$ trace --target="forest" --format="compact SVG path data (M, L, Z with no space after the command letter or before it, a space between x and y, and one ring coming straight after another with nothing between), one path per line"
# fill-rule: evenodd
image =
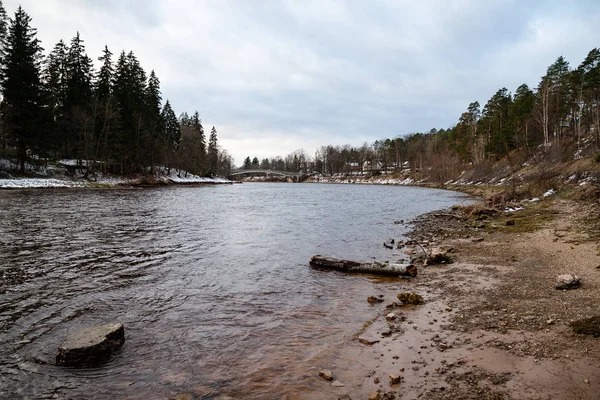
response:
M443 182L447 179L454 177L466 168L486 167L505 157L522 162L533 157L545 162L559 162L597 155L599 150L600 118L600 50L594 47L576 68L571 67L568 61L561 56L549 67L535 88L523 83L512 93L506 88L499 89L483 106L477 101L472 102L459 117L455 125L446 129L432 129L427 132L406 134L380 140L360 146L342 145L325 145L316 150L314 157L308 157L301 149L283 158L262 159L246 157L242 168L247 169L261 168L327 174L375 174L409 170L413 175Z
M26 172L26 165L42 165L52 160L71 159L86 169L88 178L99 172L124 175L135 174L154 174L160 166L162 170L181 169L202 176L227 176L233 165L232 157L219 146L215 126L206 134L199 113L195 112L190 116L185 112L178 117L169 100L163 101L159 79L154 70L146 72L133 52L123 51L116 57L106 45L98 59L98 70L86 52L84 41L77 32L68 44L61 40L45 55L30 16L20 6L10 19L0 0L0 91L2 98L0 106L0 158L17 160L21 174Z

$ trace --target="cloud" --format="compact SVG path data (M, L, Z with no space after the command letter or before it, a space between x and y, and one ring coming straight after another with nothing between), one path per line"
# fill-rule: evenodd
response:
M443 2L435 0L274 0L268 1L196 0L21 0L47 51L61 38L67 41L79 30L91 57L97 58L105 44L117 55L122 49L133 50L147 70L155 69L162 83L163 97L170 99L177 112L199 110L206 127L217 126L221 144L232 153L239 165L246 156L262 157L287 154L302 146L310 154L321 144L354 144L407 133L451 126L470 102L477 100L483 105L496 90L505 86L512 91L523 82L535 86L549 64L563 54L575 67L597 43L596 22L600 16L600 4L594 1L548 2L508 0L455 0ZM15 0L4 0L10 14L19 4Z

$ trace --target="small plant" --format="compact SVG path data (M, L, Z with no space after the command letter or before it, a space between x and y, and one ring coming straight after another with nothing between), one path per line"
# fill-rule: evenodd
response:
M598 153L594 156L594 160L596 163L600 163L600 152Z

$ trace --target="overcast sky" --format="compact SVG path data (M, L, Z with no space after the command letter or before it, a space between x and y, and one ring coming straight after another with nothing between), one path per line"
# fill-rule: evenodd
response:
M287 154L302 147L311 155L315 148L323 144L359 145L363 142L454 125L470 102L477 100L483 105L497 89L506 86L512 93L522 82L534 87L549 65L561 54L576 67L592 48L600 46L600 1L446 0L91 0L3 0L8 13L12 15L20 3L29 14L47 53L60 38L68 42L79 30L91 58L97 59L105 44L116 54L123 50L133 50L147 71L154 69L161 80L163 97L170 100L177 112L198 110L207 131L216 125L220 144L232 154L239 166L246 156L268 157Z

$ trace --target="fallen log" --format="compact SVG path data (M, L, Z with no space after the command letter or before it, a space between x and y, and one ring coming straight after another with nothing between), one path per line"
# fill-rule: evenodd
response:
M329 269L351 273L365 273L389 276L398 276L413 277L417 276L417 267L411 264L397 264L386 262L381 262L363 263L355 261L337 259L325 257L319 255L315 255L310 260L310 265L313 267Z

